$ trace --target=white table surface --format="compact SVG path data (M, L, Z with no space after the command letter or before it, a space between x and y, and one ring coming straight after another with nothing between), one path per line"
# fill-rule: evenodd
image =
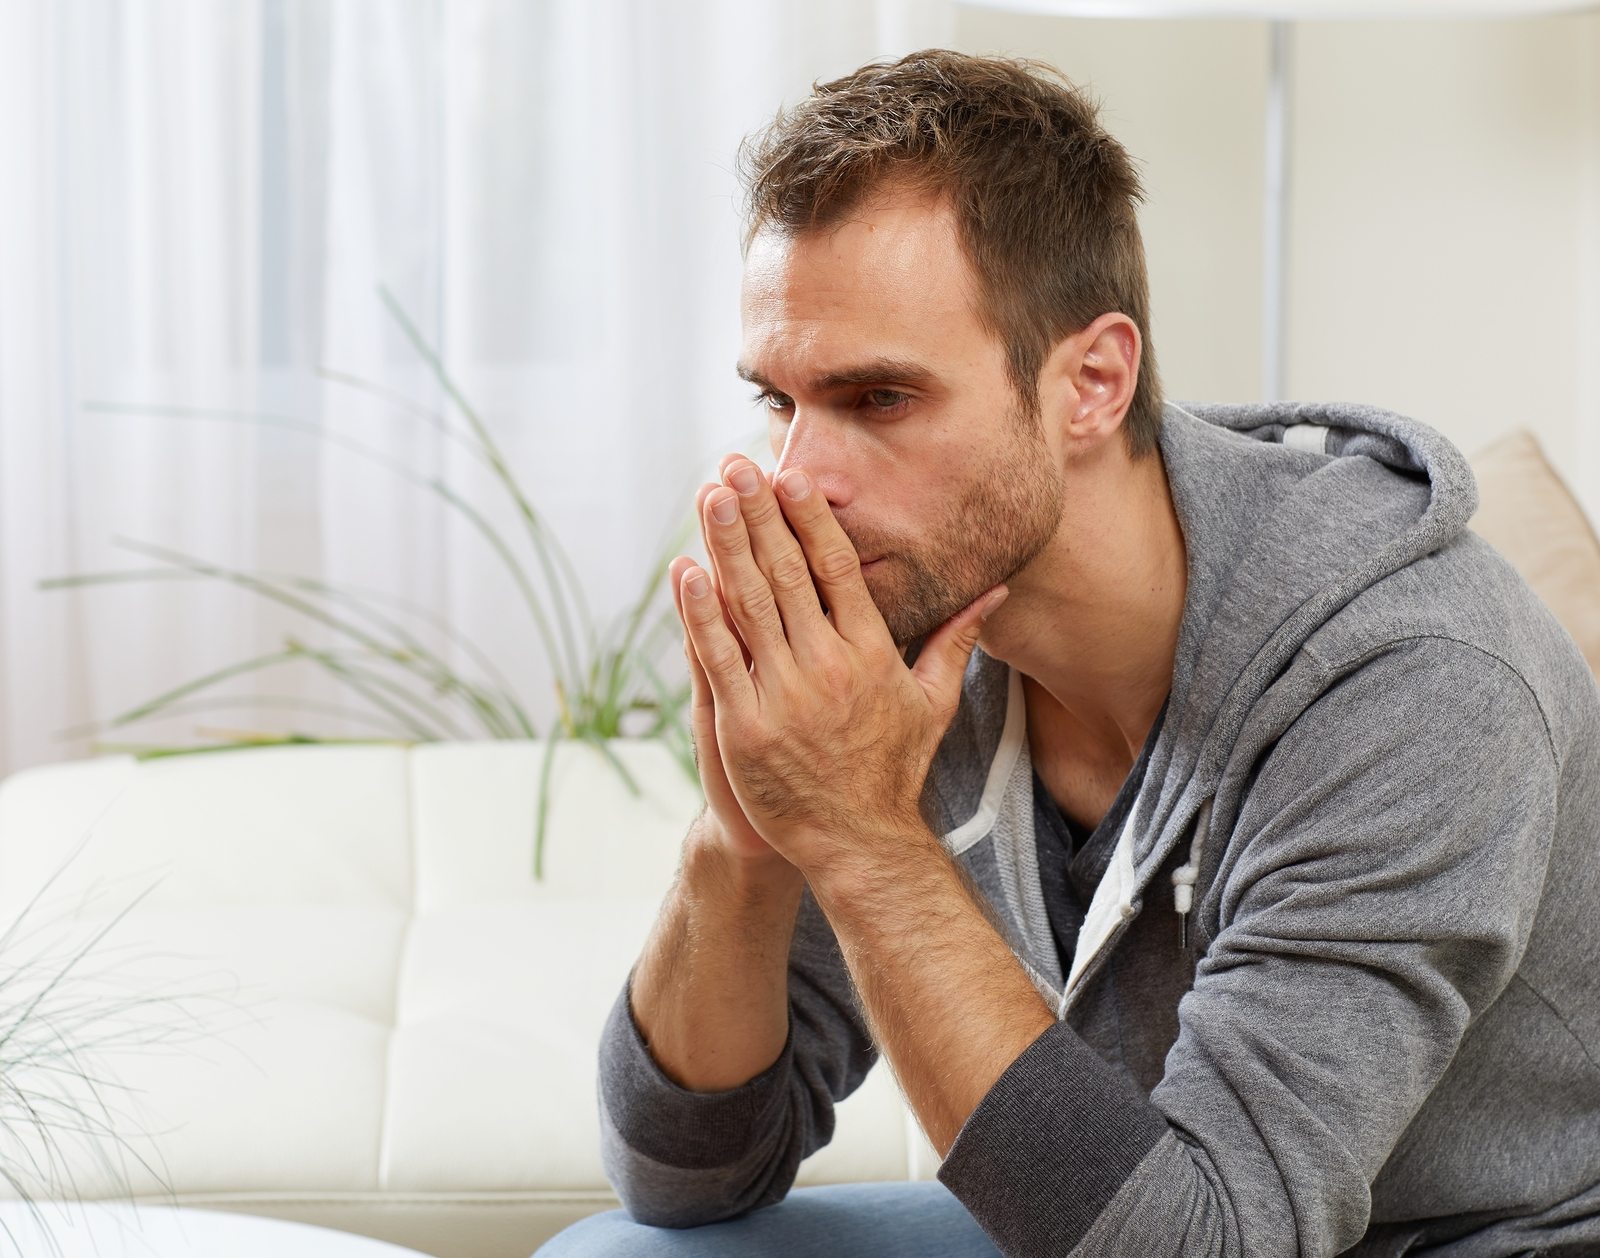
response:
M415 1258L417 1251L351 1233L282 1220L233 1212L119 1202L26 1202L7 1200L0 1203L0 1255L41 1258L286 1258Z

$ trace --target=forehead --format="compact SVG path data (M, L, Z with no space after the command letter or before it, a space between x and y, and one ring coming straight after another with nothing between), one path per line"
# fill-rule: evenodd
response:
M840 224L796 235L767 228L757 233L748 250L741 289L742 362L777 379L776 373L828 367L841 358L858 358L871 351L902 356L948 354L985 335L973 311L974 276L959 242L954 216L944 201L904 194L884 197L851 211Z

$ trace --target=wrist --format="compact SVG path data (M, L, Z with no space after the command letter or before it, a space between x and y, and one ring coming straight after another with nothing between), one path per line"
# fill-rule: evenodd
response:
M926 875L932 863L950 859L940 840L924 822L882 822L854 833L851 843L832 845L833 858L812 863L805 876L817 900L825 910L831 905L870 902L895 896L895 888L906 889L916 878Z
M756 908L764 908L790 900L798 900L806 878L795 866L774 850L759 854L740 853L733 849L715 815L708 811L691 831L685 846L684 863L686 875L698 884L714 887L720 895L731 903Z

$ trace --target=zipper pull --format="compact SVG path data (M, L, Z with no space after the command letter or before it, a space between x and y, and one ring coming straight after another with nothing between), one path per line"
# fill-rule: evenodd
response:
M1174 885L1174 907L1180 921L1180 949L1188 952L1188 928L1189 914L1192 908L1201 850L1209 831L1210 816L1213 800L1208 797L1202 805L1196 820L1187 862L1173 870L1171 877Z
M1193 903L1193 894L1198 872L1197 866L1192 861L1173 870L1172 877L1174 885L1174 906L1180 922L1180 948L1184 951L1188 951L1188 922Z

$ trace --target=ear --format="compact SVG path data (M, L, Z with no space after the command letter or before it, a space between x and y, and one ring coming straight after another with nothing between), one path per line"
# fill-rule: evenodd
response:
M1054 396L1053 416L1067 446L1100 446L1119 431L1134 396L1142 345L1138 328L1130 317L1119 312L1106 312L1084 328L1058 342L1041 374L1041 401Z

